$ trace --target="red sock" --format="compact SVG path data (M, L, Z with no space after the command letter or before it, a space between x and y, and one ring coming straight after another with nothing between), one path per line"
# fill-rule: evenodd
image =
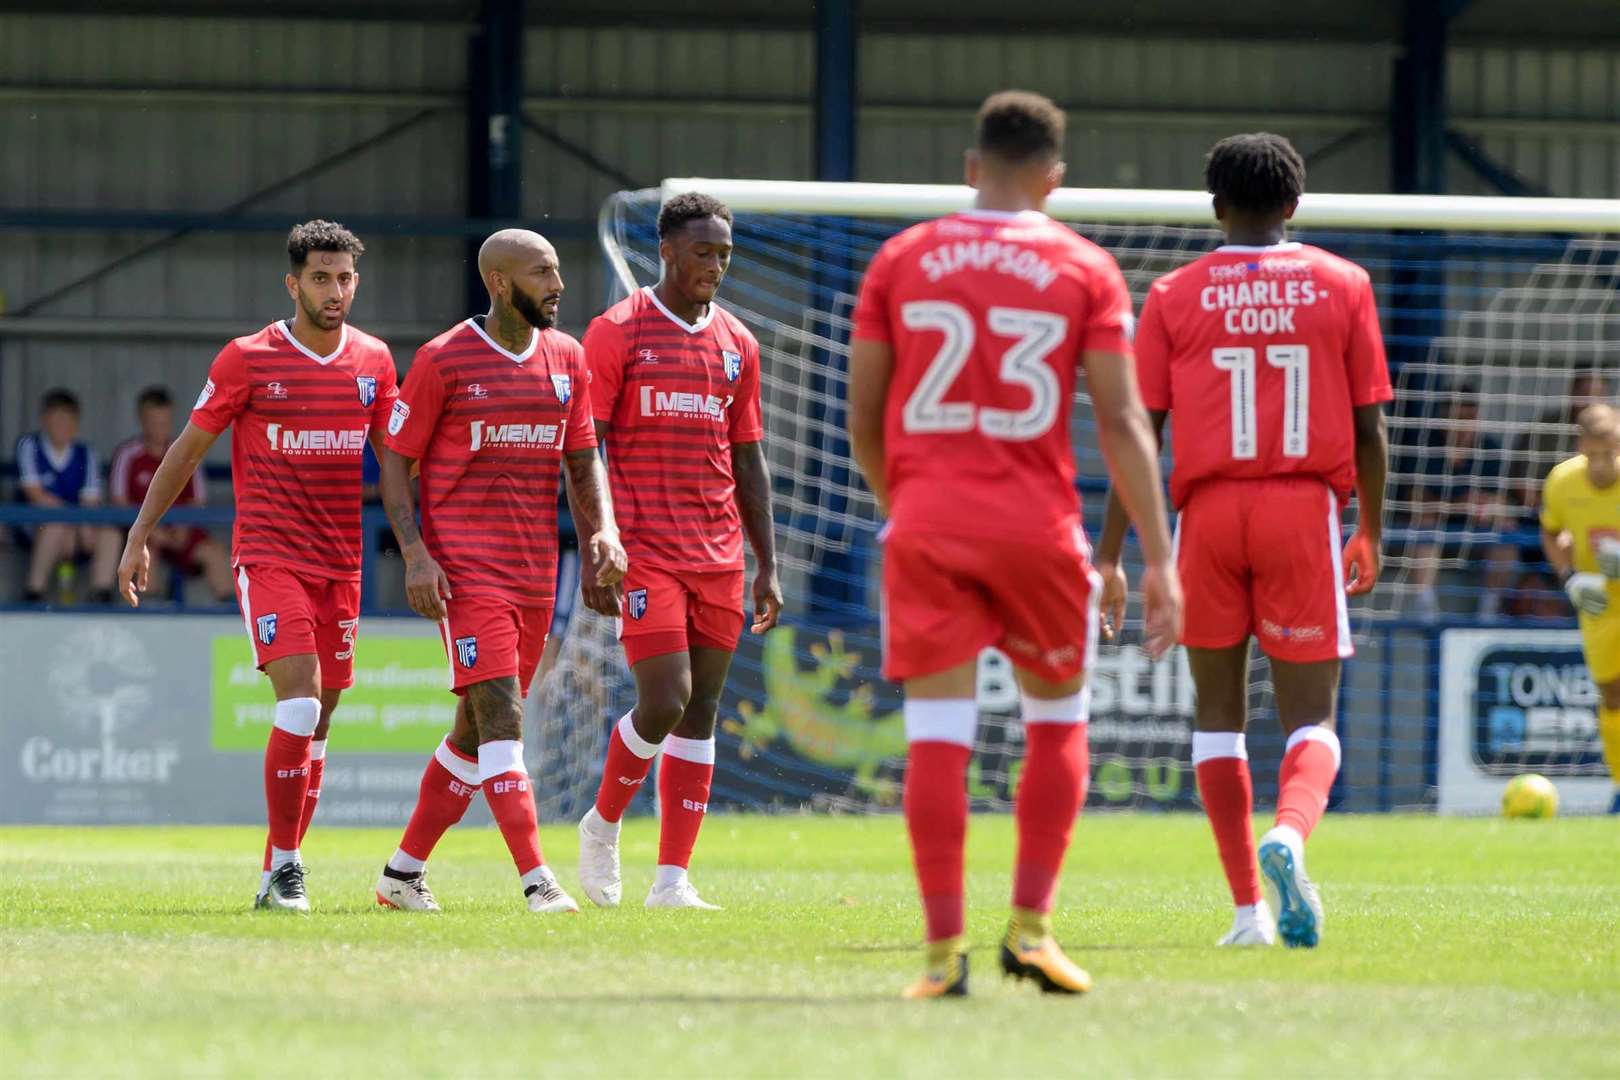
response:
M1195 733L1195 769L1199 794L1213 830L1219 854L1235 905L1245 906L1257 903L1260 898L1258 866L1251 819L1253 807L1252 781L1246 756L1216 756L1197 761L1196 746L1201 733Z
M1088 772L1087 726L1083 723L1043 722L1025 724L1025 761L1016 797L1015 814L1019 836L1012 901L1014 906L1046 913L1051 909L1057 880L1085 794Z
M307 833L316 810L321 792L321 786L324 774L325 754L325 740L321 740L318 747L312 742L309 779L300 820L299 833L300 844ZM319 756L315 756L318 750Z
M714 769L714 739L698 740L671 736L665 739L659 782L659 793L661 814L658 865L687 867L706 812Z
M1308 837L1325 812L1331 788L1340 765L1340 747L1336 734L1330 729L1318 725L1298 729L1290 737L1280 771L1279 789L1275 825L1293 827L1303 839Z
M659 745L645 741L633 728L632 713L627 713L618 723L611 734L596 802L597 812L605 822L618 822L645 780Z
M446 831L461 820L479 789L477 760L464 755L445 740L430 758L420 782L418 799L399 845L401 851L419 864L425 863ZM395 868L419 870L421 865Z
M537 815L527 772L522 760L522 743L515 740L498 740L481 744L479 748L479 772L485 797L520 875L526 875L544 863L537 830Z
M298 841L300 846L307 833L318 803L324 770L324 739L320 744L321 757L314 757L317 743L311 742L308 785L299 824ZM268 871L271 865L271 844L267 834L264 851L263 870Z
M917 741L909 744L903 803L925 917L927 941L938 941L962 935L965 917L963 863L968 804L964 785L972 749L955 742Z
M270 845L287 852L297 849L300 835L299 829L310 777L308 750L311 737L295 735L279 727L273 727L269 738L264 759L264 777Z

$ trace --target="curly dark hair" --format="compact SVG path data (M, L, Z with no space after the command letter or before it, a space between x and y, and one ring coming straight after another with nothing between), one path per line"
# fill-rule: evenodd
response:
M359 238L341 224L320 219L315 219L295 226L290 230L287 240L287 250L294 274L302 269L310 252L315 251L347 253L358 259L366 249Z
M983 102L978 113L976 142L979 152L1010 164L1021 164L1032 161L1049 162L1061 157L1065 138L1066 118L1062 110L1047 97L1030 91L1008 90L993 94Z
M1205 180L1207 190L1239 211L1262 214L1279 212L1290 203L1297 201L1304 190L1306 170L1303 158L1284 136L1261 132L1235 135L1218 141L1207 156Z
M730 225L734 222L732 212L723 202L711 196L697 192L687 192L673 197L661 207L657 220L657 234L661 240L668 237L691 222L709 217L716 217Z

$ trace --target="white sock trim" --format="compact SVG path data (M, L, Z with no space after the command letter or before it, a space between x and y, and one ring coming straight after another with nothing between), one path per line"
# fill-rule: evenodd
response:
M1024 723L1061 723L1074 724L1087 722L1088 702L1086 693L1082 691L1067 697L1055 699L1045 699L1033 698L1026 694L1022 695L1022 715Z
M1245 734L1241 732L1200 732L1193 732L1191 757L1192 763L1195 767L1205 761L1220 758L1237 758L1243 760L1248 760Z
M272 873L288 863L301 863L301 854L298 848L287 850L271 847L271 869Z
M659 864L656 868L654 889L664 889L672 887L687 879L688 875L687 868L673 865Z
M664 755L699 764L714 765L716 752L715 738L701 740L685 738L672 735L665 738L663 745Z
M616 726L622 741L633 754L644 760L654 757L659 749L659 744L648 741L640 736L633 726L633 710L624 715Z
M972 698L957 699L907 699L903 705L904 726L908 742L933 741L952 743L972 748L978 721L977 704Z
M549 883L556 884L555 875L547 865L543 863L520 876L521 885L526 890L533 886L539 886Z
M309 754L311 762L323 760L326 755L327 743L327 739L321 739L310 742Z
M1335 772L1339 769L1342 761L1341 744L1334 730L1320 725L1307 725L1297 729L1288 737L1285 747L1285 755L1299 745L1307 741L1318 741L1329 747L1333 755Z
M321 706L319 699L306 697L282 700L277 702L274 708L274 726L292 735L310 739L318 725Z
M407 873L420 873L425 867L426 861L409 855L400 847L387 863L388 867L397 871Z
M458 780L470 786L477 786L481 783L480 770L480 762L470 762L450 749L447 736L436 749L433 756L435 760Z
M496 740L480 744L478 754L478 783L484 783L491 779L514 772L527 776L527 771L523 763L522 744L520 740Z

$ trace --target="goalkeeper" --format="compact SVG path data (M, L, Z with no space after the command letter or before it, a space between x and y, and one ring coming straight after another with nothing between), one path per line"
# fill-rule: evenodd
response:
M1578 612L1587 666L1600 694L1599 727L1605 761L1618 789L1609 812L1620 813L1620 413L1608 405L1596 404L1579 413L1577 455L1555 466L1545 482L1541 518L1543 547Z

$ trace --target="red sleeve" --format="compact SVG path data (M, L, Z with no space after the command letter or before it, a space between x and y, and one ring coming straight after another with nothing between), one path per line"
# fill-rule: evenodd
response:
M446 392L441 372L425 350L420 350L408 371L403 386L397 389L397 398L390 407L385 440L386 447L408 458L419 460L427 448L444 407Z
M573 387L564 439L564 453L597 447L598 442L594 428L589 367L586 363L583 348L570 338L568 342L574 363Z
M764 437L760 396L760 355L757 341L750 334L743 343L743 366L739 377L736 398L730 413L728 438L732 444L758 442Z
M393 405L399 394L396 369L391 353L384 348L379 350L376 395L373 403L370 423L372 430L385 430L391 416Z
M216 435L222 434L246 407L250 393L243 357L233 341L223 348L212 363L208 377L191 414L191 422L201 429Z
M864 275L852 317L853 324L852 339L892 343L889 307L889 297L893 271L893 260L890 256L890 245L886 243L873 258Z
M1171 348L1168 333L1161 310L1162 306L1161 290L1150 290L1143 307L1134 342L1137 376L1143 405L1150 410L1169 412L1172 406L1170 370Z
M1086 324L1080 338L1080 350L1127 354L1132 351L1131 340L1132 304L1126 284L1115 260L1104 252L1101 260L1090 267L1088 276L1090 305Z
M1369 278L1363 273L1360 278L1358 294L1351 317L1351 326L1346 359L1352 403L1356 407L1390 401L1393 397L1383 340L1372 286Z
M592 411L595 419L604 422L612 422L622 384L625 342L622 329L618 324L599 316L588 327L583 344Z

